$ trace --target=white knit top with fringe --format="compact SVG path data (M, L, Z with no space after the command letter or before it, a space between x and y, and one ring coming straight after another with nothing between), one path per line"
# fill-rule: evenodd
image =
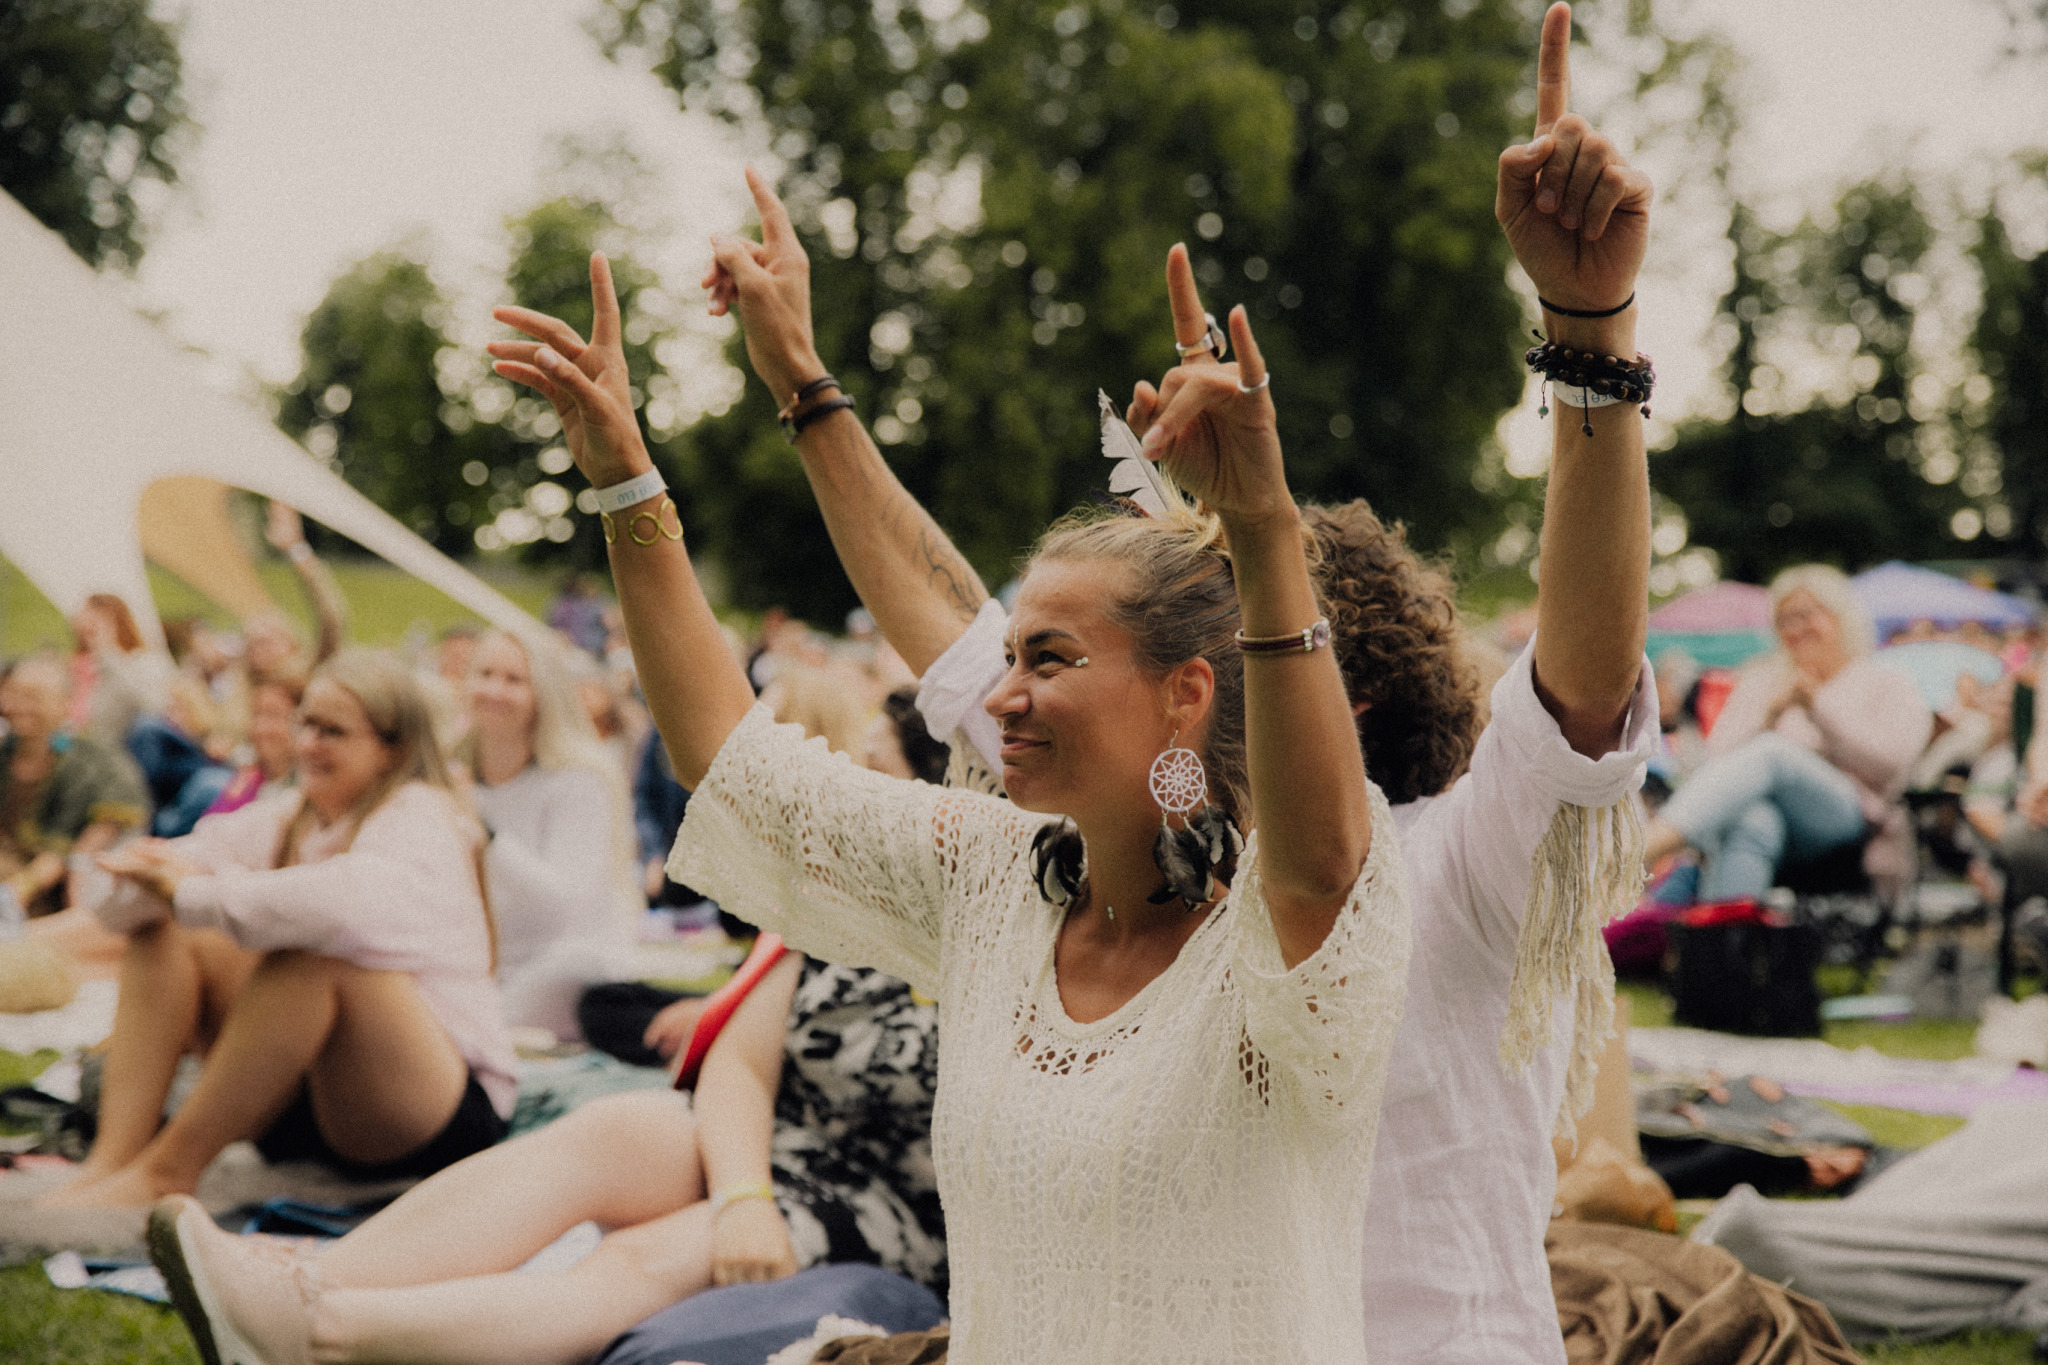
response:
M1358 1361L1366 1354L1359 1284L1365 1198L1384 1077L1408 975L1409 912L1397 839L1376 836L1366 867L1319 951L1287 969L1260 891L1258 839L1248 842L1232 889L1162 974L1108 1018L1077 1025L1062 1007L1052 960L1060 914L1042 901L1030 869L1030 843L1045 819L988 796L902 781L857 768L756 707L729 738L691 802L668 871L815 957L888 971L938 1000L942 1022L932 1148L949 1229L953 1365L1172 1365ZM1392 831L1388 805L1373 788L1375 830Z
M1594 1063L1611 1028L1612 974L1599 929L1638 898L1641 841L1632 794L1659 740L1655 691L1646 665L1617 751L1595 760L1573 752L1534 692L1529 649L1493 689L1491 718L1466 776L1444 795L1392 808L1409 875L1414 931L1408 1001L1391 1062L1366 1218L1363 1295L1369 1356L1379 1362L1427 1361L1432 1365L1562 1365L1564 1358L1542 1241L1556 1190L1552 1131L1567 1132L1590 1093ZM1003 609L991 602L957 643L924 673L919 702L929 728L993 753L996 733L979 703L1002 673Z

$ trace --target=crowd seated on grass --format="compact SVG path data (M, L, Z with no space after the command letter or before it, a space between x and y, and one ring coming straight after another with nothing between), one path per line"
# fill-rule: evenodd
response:
M71 679L63 664L51 656L31 656L15 664L0 680L0 717L8 728L0 744L0 875L5 877L0 915L11 907L13 918L54 912L66 904L72 857L101 853L148 819L147 796L139 772L124 750L66 728L73 701Z

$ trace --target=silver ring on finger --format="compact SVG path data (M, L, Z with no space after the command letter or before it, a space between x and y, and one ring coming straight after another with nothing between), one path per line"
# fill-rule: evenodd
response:
M1177 343L1175 349L1179 356L1184 360L1206 351L1216 361L1221 362L1227 353L1228 343L1227 335L1219 325L1213 314L1205 312L1205 331L1202 337L1193 342L1183 344Z
M1265 389L1269 386L1272 375L1269 369L1255 384L1247 385L1240 378L1237 385L1237 391L1243 395L1249 395Z

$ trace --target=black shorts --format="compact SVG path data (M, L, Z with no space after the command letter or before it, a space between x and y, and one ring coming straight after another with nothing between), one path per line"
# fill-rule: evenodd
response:
M255 1146L268 1162L314 1161L353 1179L372 1181L412 1177L423 1178L497 1143L507 1134L509 1122L498 1114L472 1071L453 1115L440 1132L414 1152L390 1162L360 1163L336 1154L319 1130L308 1091L304 1086L272 1126L255 1140Z

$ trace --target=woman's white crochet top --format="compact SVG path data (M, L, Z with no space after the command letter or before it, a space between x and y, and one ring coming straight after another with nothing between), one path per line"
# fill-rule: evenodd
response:
M1400 856L1384 797L1374 788L1372 854L1335 926L1316 955L1287 971L1261 895L1256 838L1243 854L1235 887L1162 974L1112 1016L1085 1026L1070 1022L1058 997L1052 952L1061 916L1040 898L1030 872L1030 843L1043 819L992 798L867 773L757 707L734 731L694 795L668 867L672 876L816 957L890 972L938 1000L942 1023L933 1151L950 1237L953 1365L1100 1365L1363 1361L1360 1292L1363 1212L1384 1074L1405 991L1409 922Z

